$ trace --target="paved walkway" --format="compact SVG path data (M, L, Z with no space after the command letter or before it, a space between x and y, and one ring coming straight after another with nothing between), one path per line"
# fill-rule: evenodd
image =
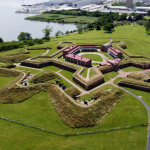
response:
M103 60L103 62L106 62L107 61L105 56L103 54L95 52L86 52L82 53L76 54L80 56L87 54L90 54L88 55L93 54L100 56ZM95 61L91 61L94 62L99 63L101 62Z
M43 54L41 55L44 56L49 53L49 49L47 49L47 51Z

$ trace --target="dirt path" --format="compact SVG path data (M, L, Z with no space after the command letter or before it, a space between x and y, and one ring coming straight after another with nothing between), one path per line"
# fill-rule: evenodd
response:
M88 68L86 80L87 82L89 79L89 77L91 68Z

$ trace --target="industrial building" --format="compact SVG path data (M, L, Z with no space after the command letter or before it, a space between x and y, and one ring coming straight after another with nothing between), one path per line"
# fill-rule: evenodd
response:
M126 7L131 8L133 8L133 0L126 0Z
M51 5L49 6L55 5L53 6L58 5L59 6L60 5L64 5L65 4L69 6L76 7L81 7L86 5L93 4L100 2L100 0L68 0L70 1L62 0L51 0L48 2L43 2L43 5Z

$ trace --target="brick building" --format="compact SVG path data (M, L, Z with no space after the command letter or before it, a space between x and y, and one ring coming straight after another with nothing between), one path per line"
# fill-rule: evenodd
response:
M76 54L80 53L80 46L76 45L72 45L74 46L71 46L63 51L63 57L66 58L64 57L68 54Z
M65 60L68 62L69 62L79 65L86 67L91 67L92 61L91 59L83 57L73 54L68 54L65 56Z
M107 53L109 48L113 46L109 43L105 43L107 44L102 45L100 50L103 52L106 52Z
M98 65L103 66L107 66L105 65L109 66L113 66L113 67L115 70L118 69L118 65L121 60L122 59L116 58L118 59L111 60L107 60L107 62L102 62Z
M108 50L108 52L112 57L116 59L117 58L123 59L122 58L122 52L121 52L113 47L110 47Z
M84 52L90 52L95 51L96 53L97 49L97 45L81 45L81 51Z

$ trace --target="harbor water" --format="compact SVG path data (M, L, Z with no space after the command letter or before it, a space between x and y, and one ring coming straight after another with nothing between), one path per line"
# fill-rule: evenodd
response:
M45 34L41 31L48 25L49 27L53 27L52 30L51 36L55 36L55 33L59 30L63 32L64 34L68 29L69 31L76 30L76 25L72 24L67 24L51 23L35 21L31 21L25 20L26 17L36 15L34 14L24 14L16 13L14 12L22 8L23 1L22 0L6 0L1 2L0 3L0 36L5 42L8 41L18 40L17 37L20 33L21 32L26 32L31 33L33 39L34 38L42 38L44 35ZM24 0L25 3L28 4L32 4L44 2L44 0Z

